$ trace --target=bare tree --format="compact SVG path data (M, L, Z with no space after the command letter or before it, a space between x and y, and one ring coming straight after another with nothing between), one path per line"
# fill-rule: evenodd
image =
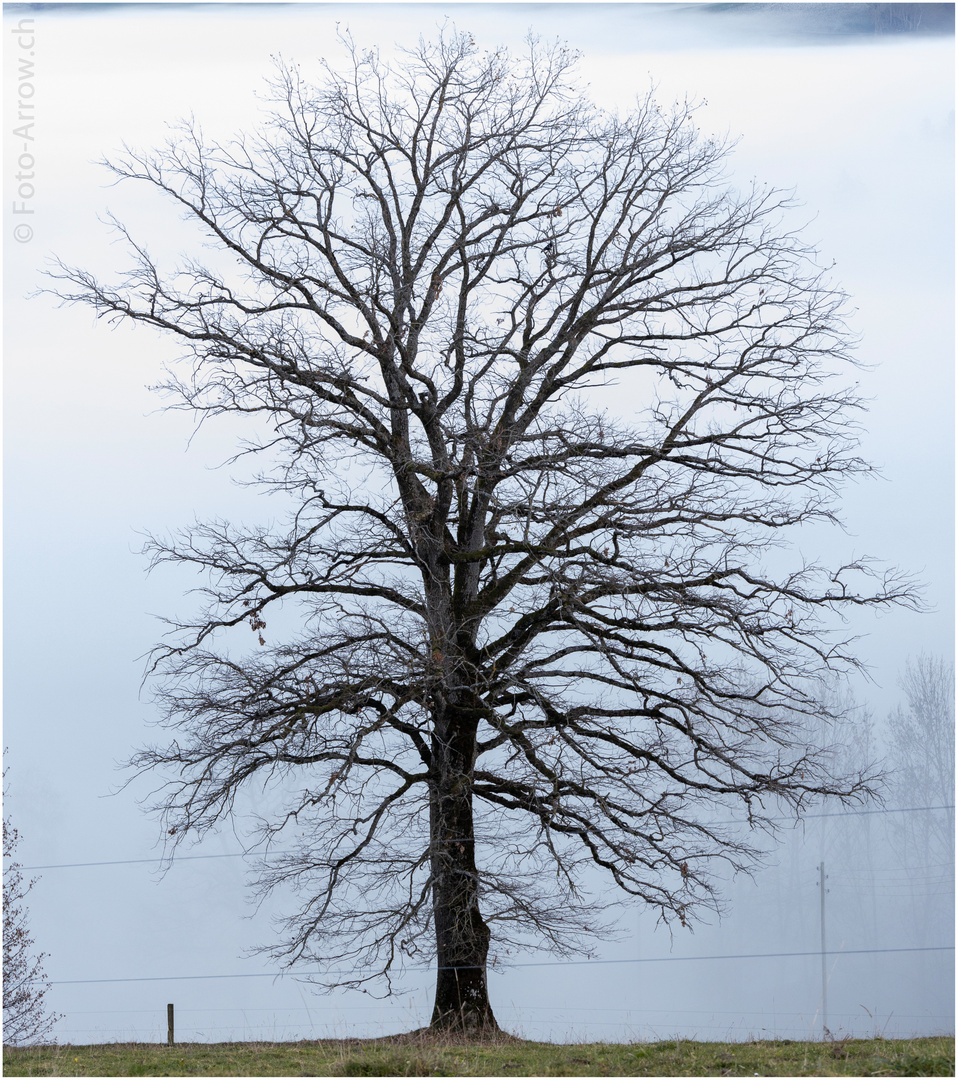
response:
M857 665L847 640L829 627L836 610L913 601L907 584L858 560L827 569L775 551L791 527L831 520L839 482L868 469L855 453L845 302L786 221L789 199L771 190L730 191L722 172L729 147L698 135L690 106L659 107L650 95L622 118L590 106L575 80L573 54L530 41L526 56L478 52L470 36L448 32L391 62L350 45L351 69L309 83L295 67L279 66L271 121L255 136L216 146L188 126L159 153L127 153L109 167L170 196L226 259L164 274L132 239L134 268L115 286L63 265L59 295L176 336L193 363L167 387L201 417L239 413L266 419L269 434L245 449L270 461L261 483L290 500L285 527L245 529L217 520L152 544L155 562L187 563L205 576L206 607L153 656L172 742L141 751L132 764L170 776L154 802L172 844L215 828L251 785L270 785L285 801L261 826L264 840L285 845L262 870L261 889L292 883L303 898L271 952L285 964L328 963L330 985L362 986L430 957L437 965L433 1026L495 1030L485 979L491 944L581 952L604 923L590 880L685 926L700 907L716 907L720 874L752 866L758 846L749 837L785 805L797 812L825 796L858 801L870 794L869 774L835 775L826 750L806 735L830 715L816 691L819 678ZM266 623L278 608L302 630L267 644ZM247 625L260 641L251 655L234 632ZM739 807L743 828L713 824Z
M3 855L5 862L3 877L3 1039L5 1045L21 1045L39 1042L49 1037L58 1015L47 1013L44 999L49 987L43 968L44 953L35 954L33 940L29 929L26 899L36 880L24 881L20 865L14 859L19 836L17 830L3 817Z
M955 801L955 664L943 657L924 654L907 661L899 683L906 699L889 714L887 721L889 786L893 805L909 812L889 814L890 840L909 881L908 919L917 940L923 942L929 932L934 937L943 914L942 897L948 897L943 922L946 927L953 924Z
M918 30L922 23L922 17L928 6L922 3L875 3L870 5L874 20L874 29L876 34L913 32Z
M898 704L888 717L889 750L893 771L891 781L900 801L899 805L912 805L918 800L945 807L947 811L939 817L940 825L934 829L934 842L941 852L952 852L954 839L955 753L955 682L954 663L943 657L923 654L916 659L909 659L898 683L905 696L905 705Z

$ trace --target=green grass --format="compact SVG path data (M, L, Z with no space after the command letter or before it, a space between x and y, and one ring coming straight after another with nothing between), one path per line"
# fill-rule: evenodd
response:
M747 1076L955 1076L954 1037L936 1037L905 1040L839 1040L828 1042L757 1041L745 1043L708 1043L683 1040L632 1044L552 1044L511 1040L469 1043L423 1037L391 1039L276 1043L181 1044L173 1047L153 1044L112 1044L3 1049L3 1073L7 1076L395 1076Z

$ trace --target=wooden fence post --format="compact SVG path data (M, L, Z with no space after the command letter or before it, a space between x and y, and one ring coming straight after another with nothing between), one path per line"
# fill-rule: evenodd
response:
M171 1003L167 1005L168 1033L168 1046L174 1046L174 1005Z

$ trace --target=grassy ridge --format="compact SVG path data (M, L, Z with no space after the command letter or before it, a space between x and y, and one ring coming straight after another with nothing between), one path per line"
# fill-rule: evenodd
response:
M428 1039L394 1039L272 1043L181 1044L173 1047L153 1044L112 1044L3 1049L3 1074L11 1076L483 1076L955 1076L954 1037L933 1037L907 1040L838 1040L831 1042L760 1041L747 1043L709 1043L686 1041L626 1044L550 1044L513 1040L496 1043L458 1043Z

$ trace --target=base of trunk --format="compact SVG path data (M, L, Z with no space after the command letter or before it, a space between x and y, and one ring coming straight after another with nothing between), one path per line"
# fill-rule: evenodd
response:
M486 1029L475 1035L426 1027L390 1036L383 1036L372 1039L316 1040L322 1043L336 1044L346 1043L407 1046L412 1045L427 1047L457 1044L519 1045L528 1042L501 1029L494 1030Z
M434 1013L429 1030L436 1033L464 1036L468 1038L474 1038L503 1034L490 1010L486 1015L464 1011L458 1012L448 1011L440 1014Z
M489 1002L484 969L479 968L442 969L438 974L436 997L430 1028L434 1031L465 1035L469 1037L496 1034L500 1031Z

